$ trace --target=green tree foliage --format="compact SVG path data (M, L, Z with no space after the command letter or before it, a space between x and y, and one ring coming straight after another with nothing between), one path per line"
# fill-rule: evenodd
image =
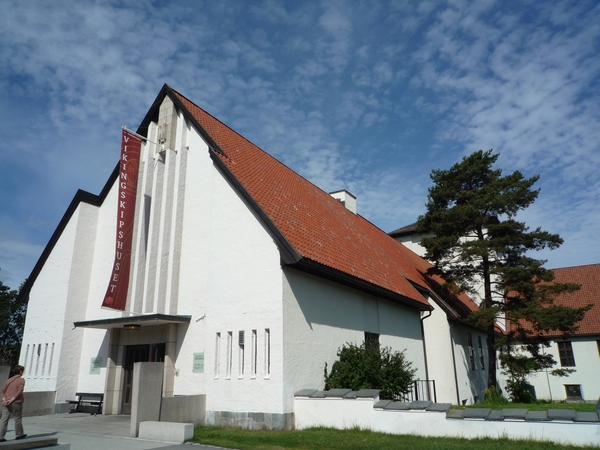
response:
M356 391L362 389L380 389L380 399L398 400L410 391L416 369L411 369L412 363L406 360L404 352L394 352L388 347L384 347L380 350L374 348L366 350L364 342L361 346L348 343L337 352L339 360L334 363L330 375L327 374L327 368L325 368L325 377L326 389L339 388L351 389Z
M18 301L18 291L12 290L0 281L0 364L10 365L11 367L18 363L19 356L26 315L27 304Z
M516 220L517 213L529 207L537 197L540 191L532 188L540 176L525 178L518 170L503 177L502 170L492 168L499 156L491 151L475 152L447 170L435 170L430 174L434 185L429 189L426 213L418 218L417 230L427 236L420 241L426 250L425 257L434 263L431 272L444 274L447 288L454 291L463 291L475 297L483 287L483 294L480 298L480 311L472 315L471 320L475 324L488 330L488 387L497 386L496 365L496 348L508 348L516 342L522 344L532 361L524 365L532 370L553 366L555 362L551 356L543 353L542 347L548 345L547 332L557 330L567 334L575 331L587 308L570 308L553 304L554 299L558 294L579 289L577 284L553 282L554 274L543 267L545 261L532 258L530 252L545 249L555 249L563 243L559 235L537 229L531 230L522 222ZM498 318L506 318L508 331L502 335L496 334L495 325ZM510 372L513 353L507 351L502 361ZM523 367L523 361L516 361L514 367Z

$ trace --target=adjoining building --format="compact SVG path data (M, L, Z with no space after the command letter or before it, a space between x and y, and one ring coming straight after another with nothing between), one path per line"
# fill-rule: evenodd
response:
M134 362L159 362L163 364L163 397L206 394L206 424L228 424L232 414L247 415L245 426L293 427L293 393L304 388L323 389L324 367L335 362L337 350L347 342L371 342L404 352L422 381L437 380L437 401L474 402L482 388L458 373L474 371L483 376L476 351L483 352L479 335L469 335L462 316L476 306L468 297L446 298L439 292L440 280L425 274L431 265L356 213L356 199L344 190L330 196L171 88L165 85L135 133L124 134L122 152L140 135L138 168L134 157L123 156L99 196L78 190L20 294L30 300L20 361L26 368L27 391L48 393L57 410L79 392L104 393L104 414L130 414ZM456 316L456 329L463 327L459 338L430 326L439 309ZM448 363L430 360L446 350L460 353L465 362ZM119 290L125 293L121 310L112 308L119 302L112 294ZM130 236L130 249L121 239L121 229ZM132 228L127 228L126 214L132 213ZM127 259L130 268L123 270L121 258ZM446 384L457 389L446 392Z
M551 346L545 351L552 355L557 362L557 367L575 370L569 376L565 377L554 376L547 370L536 373L529 378L538 399L546 399L556 401L597 401L600 397L600 385L598 378L600 371L600 264L578 266L552 269L556 282L565 283L575 283L581 286L579 290L569 293L560 294L555 300L554 304L564 306L578 308L593 304L592 308L587 311L576 332L565 337L559 332L548 333L552 337Z
M557 296L553 304L577 308L585 307L590 304L595 305L585 315L576 332L570 335L564 335L558 331L547 333L553 340L545 351L553 356L558 363L556 367L575 370L570 376L560 377L551 374L551 369L532 374L529 379L536 397L540 399L558 401L597 401L600 396L600 386L597 381L597 377L600 372L600 277L600 264L587 265L552 269L557 283L575 283L581 285L581 289L570 293L564 293ZM388 233L393 238L421 256L425 256L425 249L420 243L424 236L417 232L416 222ZM468 356L461 355L458 360L468 361L468 365L471 369L475 366L472 347L481 347L480 340L486 337L479 335L473 337L474 330L458 331L455 325L450 325L451 339L459 340L467 333L467 340L472 343L477 339L477 344L468 345ZM456 380L468 380L475 393L481 384L483 379L472 371L468 371L457 369ZM448 314L448 323L453 324L459 319L466 319L469 312L463 308L469 304L462 301L457 307L463 314ZM439 363L449 357L448 351L441 350L439 345L433 349L439 353L439 357L427 359ZM506 375L499 371L498 378L501 387L505 387ZM446 324L442 318L438 326L433 328L434 332L439 333L439 329ZM487 354L487 345L484 343L483 350L479 350L479 355ZM487 359L482 358L479 365L483 368ZM426 332L426 341L430 342L435 339L427 338ZM459 346L458 353L465 347ZM503 326L503 321L499 321L499 325ZM437 338L435 342L444 342ZM431 325L433 320L425 323ZM439 308L434 306L434 312Z

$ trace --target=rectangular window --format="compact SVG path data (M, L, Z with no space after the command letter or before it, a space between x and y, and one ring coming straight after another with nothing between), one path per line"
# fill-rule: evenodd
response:
M595 341L597 342L597 345L599 357L600 357L600 340Z
M480 356L481 369L484 370L485 370L485 360L484 353L482 345L482 341L481 336L478 336L478 341Z
M269 376L270 375L271 363L271 354L270 333L270 329L265 329L265 376Z
M221 337L221 333L217 331L216 336L215 351L215 355L214 374L215 378L218 378L220 374L220 355Z
M468 352L471 370L475 370L475 360L474 351L471 333L467 333L468 343Z
M257 330L252 330L251 356L251 376L256 376L257 372L257 351L258 353L257 344Z
M245 355L245 333L242 329L241 331L239 331L238 339L239 351L239 375L240 377L244 375Z
M232 363L232 332L230 331L228 333L227 346L227 350L226 371L226 377L229 378L231 377Z
M369 351L373 350L377 352L380 352L380 346L379 339L380 335L377 333L365 332L364 334L365 346L365 351Z
M581 385L564 385L566 391L567 399L582 399L581 389Z
M566 367L575 367L575 361L572 347L572 343L568 341L564 342L557 342L561 366Z

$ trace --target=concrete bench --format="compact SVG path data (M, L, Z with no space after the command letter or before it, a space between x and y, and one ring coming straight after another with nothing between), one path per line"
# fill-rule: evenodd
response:
M140 422L138 437L142 439L169 442L174 442L181 443L192 438L194 434L194 423L164 422L150 421Z
M70 444L58 443L58 438L52 438L49 437L45 438L27 438L20 440L12 440L0 443L0 450L23 450L32 449L49 448L53 450L70 450Z

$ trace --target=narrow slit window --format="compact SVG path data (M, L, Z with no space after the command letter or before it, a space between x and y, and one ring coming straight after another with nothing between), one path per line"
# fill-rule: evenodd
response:
M43 358L42 367L41 376L45 376L44 375L46 367L47 358L48 354L48 344L47 342L44 346L44 354Z
M26 363L28 359L30 345L28 344L26 347L25 358ZM26 371L28 376L30 375L30 371L26 366L25 371Z
M221 338L221 334L222 333L218 332L216 333L215 352L214 377L218 378L220 374L220 354Z
M257 355L258 351L257 346L257 330L252 330L251 356L251 374L252 376L256 376L257 372Z
M227 347L227 351L226 372L226 377L229 378L231 377L232 361L232 333L230 330L228 333Z
M266 328L268 329L265 329L265 376L269 376L270 375L271 367L271 350L270 333L270 329Z
M238 335L239 357L239 375L240 377L244 375L245 359L245 332L242 330L240 330Z

